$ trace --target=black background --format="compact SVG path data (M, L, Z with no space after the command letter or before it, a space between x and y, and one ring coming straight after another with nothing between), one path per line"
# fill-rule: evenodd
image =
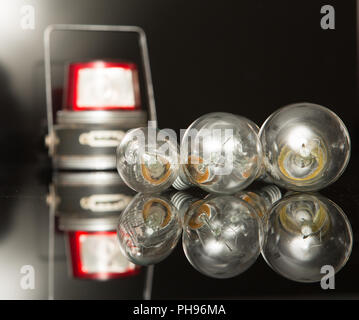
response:
M320 104L330 108L340 116L349 129L352 141L352 158L347 170L339 181L322 192L341 206L347 214L352 224L355 240L358 228L359 189L357 185L358 137L359 113L357 95L357 24L356 1L281 1L251 0L242 1L116 0L0 0L0 140L2 172L0 177L2 196L15 196L1 205L4 220L0 231L2 235L11 232L12 209L20 200L25 184L30 195L43 191L49 178L49 163L43 143L46 126L46 116L43 59L43 31L49 23L109 24L140 25L147 33L159 124L160 128L184 129L199 116L209 112L220 111L236 113L251 119L259 125L276 109L287 104L304 101ZM321 290L319 284L307 285L288 281L271 271L261 259L242 276L228 280L213 280L199 274L187 262L179 245L171 257L155 267L154 298L261 297L348 297L358 293L359 278L356 274L359 258L355 241L352 256L347 265L337 276L337 289L331 292ZM63 63L70 59L85 59L122 56L137 59L133 39L119 39L112 35L106 38L86 36L80 39L58 36L53 50L55 86L61 88L63 81ZM21 30L20 25L20 6L30 4L36 8L36 30ZM334 5L336 15L335 30L322 30L320 7L326 4Z

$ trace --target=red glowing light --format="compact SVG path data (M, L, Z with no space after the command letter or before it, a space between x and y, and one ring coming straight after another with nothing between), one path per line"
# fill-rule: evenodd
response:
M73 111L98 110L119 110L123 109L128 110L138 109L140 106L138 71L136 65L132 63L96 61L81 63L71 63L68 69L66 97L66 108Z
M68 232L69 245L71 253L71 259L73 276L76 278L80 278L104 280L116 278L127 277L137 275L141 268L129 262L120 252L119 248L114 245L115 241L117 241L117 235L116 231L87 232L83 231L74 231L72 232ZM108 261L112 260L107 257L103 257L103 253L108 251L108 256L117 257L117 263L119 257L121 261L120 264L111 265ZM106 250L104 241L110 244L110 248ZM99 259L101 255L103 259ZM86 241L89 244L86 246Z

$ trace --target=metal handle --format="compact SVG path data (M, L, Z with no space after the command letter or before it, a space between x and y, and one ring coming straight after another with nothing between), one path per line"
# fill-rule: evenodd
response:
M44 48L45 70L46 101L47 110L48 130L49 136L52 137L53 127L52 98L51 62L50 41L51 33L54 31L85 31L108 32L116 32L137 33L139 37L139 43L144 71L145 80L147 93L149 101L149 112L150 120L155 122L154 123L157 127L157 120L155 103L152 80L149 58L146 36L142 28L135 26L107 25L91 25L69 24L55 24L47 26L44 32Z

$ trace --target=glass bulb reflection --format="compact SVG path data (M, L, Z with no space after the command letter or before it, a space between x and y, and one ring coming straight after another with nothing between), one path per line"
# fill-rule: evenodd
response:
M163 130L160 131L154 128L139 128L128 131L117 149L117 169L121 177L129 187L139 192L148 193L154 193L163 191L170 187L177 177L179 169L179 165L178 146L176 142L176 138L170 139L171 133L165 134Z
M251 121L243 117L227 113L210 113L199 118L191 124L184 134L181 144L181 156L182 170L179 177L175 182L174 187L179 190L184 189L189 182L209 192L221 194L231 194L245 188L255 180L258 176L262 167L262 151L260 142L258 136L258 127Z
M118 228L118 234L121 248L123 252L131 262L140 265L148 265L158 263L167 257L174 249L179 239L182 230L182 226L176 209L169 200L167 196L161 195L150 195L138 194L122 214L119 221Z
M236 276L248 269L256 260L260 253L262 237L262 226L260 218L256 214L255 209L246 202L232 196L213 196L203 201L197 201L192 204L186 214L184 221L184 230L182 239L183 247L186 257L195 269L208 276L216 278L228 278Z
M345 126L338 116L328 109L318 105L307 103L298 103L281 108L272 114L265 122L260 131L260 138L262 143L264 155L264 161L267 171L275 183L285 188L298 191L312 191L321 189L334 182L344 171L349 161L350 153L350 140L348 132Z
M282 195L280 190L277 186L273 185L269 185L257 190L253 190L241 191L235 194L235 196L246 202L252 206L256 210L257 214L262 220L266 220L268 216L268 212L272 205L281 199Z
M352 232L350 224L347 218L343 212L338 206L328 199L319 195L300 193L295 193L282 199L274 206L270 212L266 227L267 233L262 252L263 256L271 268L283 276L292 280L300 282L314 282L319 281L324 276L321 273L321 268L326 265L331 265L337 273L344 266L350 255L352 247Z

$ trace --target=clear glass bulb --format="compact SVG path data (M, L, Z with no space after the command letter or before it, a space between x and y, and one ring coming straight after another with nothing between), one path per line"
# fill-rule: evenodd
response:
M258 176L262 167L262 151L260 142L258 136L258 127L251 121L243 117L227 113L210 113L199 118L191 124L184 134L181 143L181 170L180 175L174 184L175 188L180 190L186 188L189 184L193 184L209 192L220 194L231 194L245 188L255 180Z
M128 131L117 149L117 169L121 177L128 186L137 192L148 193L155 193L163 191L170 187L177 177L179 170L179 157L178 146L175 138L169 139L172 133L168 131L168 135L164 130L159 131L157 128L147 127L149 128L139 128Z
M147 195L139 193L133 200L121 215L119 220L118 229L118 234L121 250L131 262L140 265L148 265L155 264L165 259L174 249L180 237L182 231L182 227L177 210L172 204L167 196L161 195Z
M353 239L351 226L346 216L339 206L321 195L301 193L295 193L280 200L271 210L265 227L266 233L262 254L269 266L279 274L294 281L303 282L318 282L324 276L321 272L321 268L326 265L331 265L337 273L345 265L351 253Z
M262 236L262 225L261 220L257 215L255 210L246 202L235 197L226 195L226 196L209 197L203 201L194 202L186 213L184 221L184 229L182 239L183 249L188 260L194 268L205 275L216 278L230 278L238 275L245 271L255 262L259 255L261 250Z
M288 189L299 191L315 191L323 188L337 180L345 170L350 158L350 139L349 134L344 124L338 116L327 108L318 105L307 103L298 103L281 108L272 114L265 122L260 131L260 137L263 148L265 166L274 183Z

